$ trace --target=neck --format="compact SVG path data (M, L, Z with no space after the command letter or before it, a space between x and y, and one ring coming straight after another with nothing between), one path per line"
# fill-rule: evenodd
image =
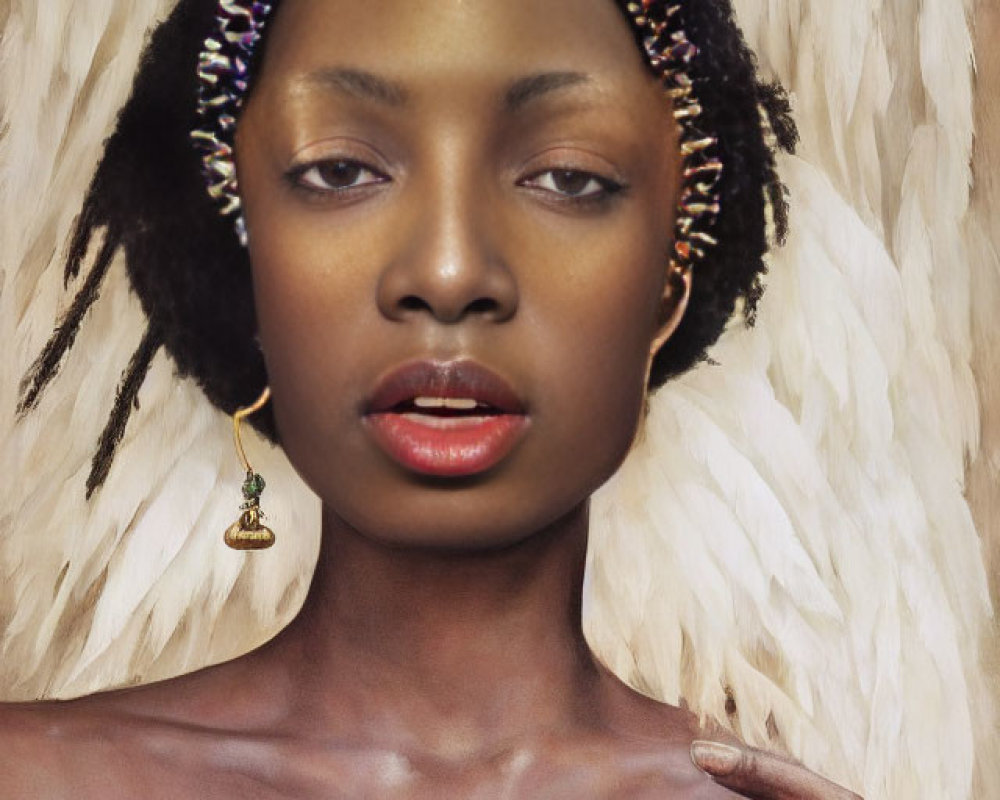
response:
M597 671L581 632L580 605L587 539L587 509L584 504L546 530L510 547L486 552L450 552L392 547L364 538L331 513L324 513L323 545L311 591L301 615L285 634L297 643L296 694L314 710L326 707L331 718L370 744L377 738L384 747L427 750L439 757L456 758L500 747L506 742L578 723L596 686Z

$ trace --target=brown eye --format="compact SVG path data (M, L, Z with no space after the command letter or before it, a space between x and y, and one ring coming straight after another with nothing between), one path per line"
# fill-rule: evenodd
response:
M344 159L317 162L298 170L295 179L298 184L309 190L321 192L331 192L344 191L352 188L385 182L386 177L360 162Z
M552 172L552 182L557 190L562 193L574 196L584 194L591 184L596 182L593 178L585 173L565 170L556 170Z
M569 199L595 199L612 194L621 188L618 184L585 171L564 169L554 169L539 173L525 181L524 185L534 188L544 190Z

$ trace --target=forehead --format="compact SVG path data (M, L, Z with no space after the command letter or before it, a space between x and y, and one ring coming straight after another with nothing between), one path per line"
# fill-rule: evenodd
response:
M346 67L384 76L399 86L446 90L487 90L492 86L508 85L518 77L538 73L575 73L586 77L590 90L645 102L658 90L639 52L625 18L612 0L284 0L269 30L265 70L258 80L278 88L299 88L332 67Z

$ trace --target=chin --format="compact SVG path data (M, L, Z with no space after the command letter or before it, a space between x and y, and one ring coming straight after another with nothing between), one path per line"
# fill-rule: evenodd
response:
M591 490L559 491L565 487L535 485L534 492L492 481L488 477L452 479L427 478L420 476L403 489L387 492L388 502L362 504L335 497L324 503L325 525L327 529L345 526L357 535L389 547L469 552L494 550L514 547L536 536L566 517L586 512Z

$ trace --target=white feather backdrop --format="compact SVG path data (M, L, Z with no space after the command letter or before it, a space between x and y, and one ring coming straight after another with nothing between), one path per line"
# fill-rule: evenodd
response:
M620 473L596 498L585 622L593 646L624 678L655 695L722 720L750 742L784 750L872 798L1000 798L994 705L982 656L994 631L981 542L963 492L969 462L979 509L997 508L998 424L978 460L980 397L1000 402L996 384L975 381L972 369L997 365L1000 350L990 317L1000 291L992 197L981 190L970 208L974 107L968 1L951 0L737 0L739 16L764 71L790 88L804 141L799 154L780 163L794 209L789 243L772 260L770 284L754 331L735 323L712 353L721 366L700 368L656 394L644 435ZM0 681L5 697L70 696L126 682L164 677L229 657L262 642L297 610L318 546L318 508L278 452L250 442L270 485L268 509L283 545L262 558L226 552L218 540L234 511L241 475L226 422L161 356L156 360L106 486L88 506L83 497L86 470L119 376L144 326L119 262L58 379L30 417L15 424L16 385L71 295L60 285L64 243L116 110L125 98L146 30L170 8L168 0L8 0L0 57L3 146L0 155L0 332L7 345L0 372L0 472L8 482L0 502Z
M995 247L1000 240L1000 51L993 44L1000 39L1000 2L990 0L979 5L976 17L977 91L976 144L974 152L975 184L972 199L972 212L967 224L973 287L973 369L977 378L981 407L981 448L968 473L968 494L973 513L986 544L987 566L992 582L994 609L1000 601L1000 326L996 317L1000 304L1000 258ZM1000 697L1000 636L993 635L986 643L984 666L992 683L995 697Z

